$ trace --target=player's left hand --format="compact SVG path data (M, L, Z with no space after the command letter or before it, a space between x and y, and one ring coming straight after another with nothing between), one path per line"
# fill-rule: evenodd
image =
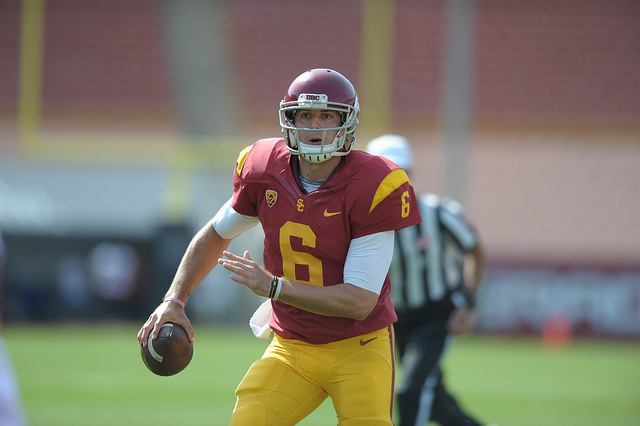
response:
M471 331L475 327L476 321L476 315L474 310L466 307L460 308L454 310L450 316L448 321L447 326L448 331L452 334L457 335L463 334Z
M271 286L271 282L273 275L268 272L257 263L251 259L248 251L245 251L243 257L238 256L228 251L223 251L223 258L218 259L218 263L226 269L234 274L230 276L232 280L246 286L259 296L268 297Z

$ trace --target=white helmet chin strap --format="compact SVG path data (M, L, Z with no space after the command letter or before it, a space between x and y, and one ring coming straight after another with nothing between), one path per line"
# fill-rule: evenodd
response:
M311 154L307 152L303 152L305 153L301 153L298 155L310 163L321 163L326 161L333 157L333 153L315 154Z

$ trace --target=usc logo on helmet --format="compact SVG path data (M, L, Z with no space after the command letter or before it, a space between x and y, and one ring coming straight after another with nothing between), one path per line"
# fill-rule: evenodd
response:
M300 107L319 108L326 108L329 100L327 94L314 94L304 93L299 95L298 100L298 104Z

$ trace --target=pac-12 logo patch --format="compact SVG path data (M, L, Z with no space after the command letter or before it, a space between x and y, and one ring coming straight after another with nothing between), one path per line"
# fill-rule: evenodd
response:
M274 190L266 190L266 199L267 203L270 208L274 206L277 200L278 195L276 191Z

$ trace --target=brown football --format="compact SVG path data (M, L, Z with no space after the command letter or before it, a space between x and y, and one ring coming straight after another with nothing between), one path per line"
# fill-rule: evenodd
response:
M140 347L142 359L147 368L154 373L161 376L170 376L178 373L187 367L191 360L193 355L193 345L190 341L186 331L180 325L168 322L163 325L156 340L152 340L150 334L148 340L147 345Z

